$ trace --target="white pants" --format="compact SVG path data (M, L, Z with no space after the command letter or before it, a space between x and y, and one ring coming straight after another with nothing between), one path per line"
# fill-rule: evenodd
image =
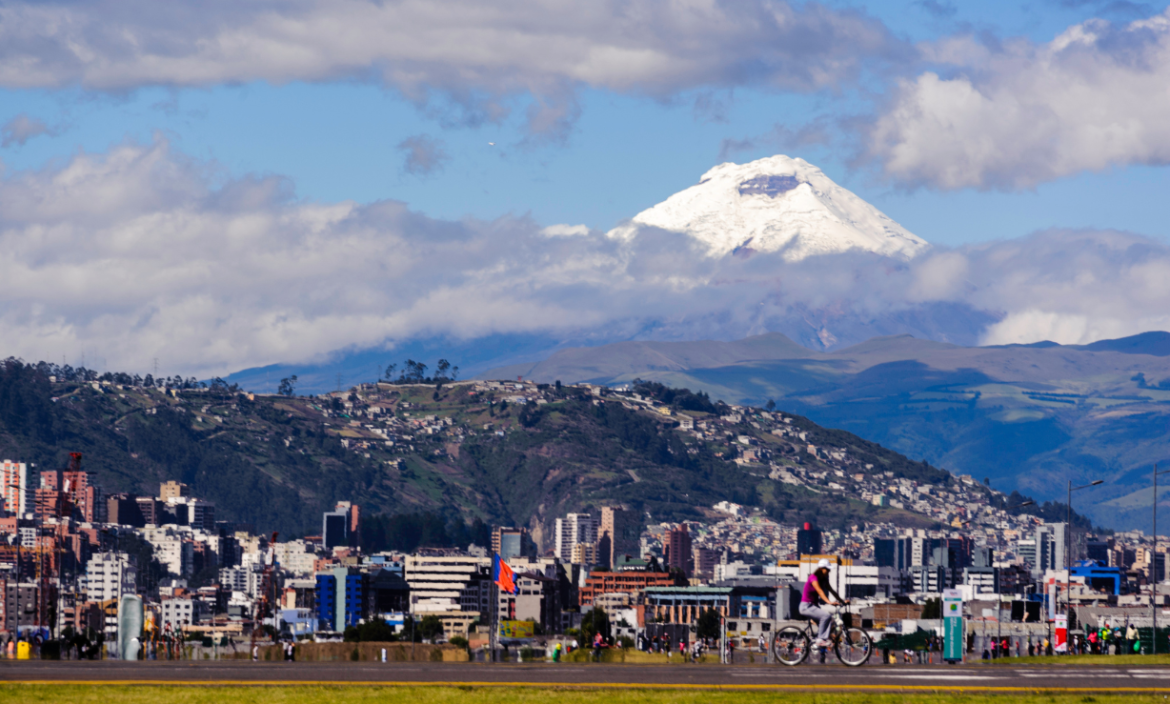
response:
M830 635L830 629L832 616L832 612L819 606L806 602L801 602L799 606L799 613L804 616L817 621L819 627L818 640L828 640Z

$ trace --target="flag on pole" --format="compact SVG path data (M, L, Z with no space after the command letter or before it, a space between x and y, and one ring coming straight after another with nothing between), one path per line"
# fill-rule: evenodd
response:
M494 554L492 576L494 583L498 586L500 590L507 593L514 594L518 591L515 582L513 570L507 564L498 554Z

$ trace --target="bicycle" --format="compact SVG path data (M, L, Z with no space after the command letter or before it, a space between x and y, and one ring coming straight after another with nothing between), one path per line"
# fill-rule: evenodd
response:
M873 642L869 635L860 628L846 627L840 611L833 611L829 640L839 661L847 666L856 667L865 664L873 651ZM803 629L793 626L788 626L777 631L773 637L772 644L773 654L778 662L788 666L797 666L807 659L817 632L817 625L815 621L809 620Z

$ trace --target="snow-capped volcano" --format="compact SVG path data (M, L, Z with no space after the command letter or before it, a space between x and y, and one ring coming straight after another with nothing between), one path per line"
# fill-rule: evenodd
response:
M703 174L699 183L634 216L631 220L610 231L609 236L624 239L635 237L640 227L652 227L685 233L705 243L711 256L719 257L735 251L782 252L787 261L798 261L809 256L858 249L909 260L930 245L857 196L833 182L821 170L802 159L779 155L740 165L725 162Z

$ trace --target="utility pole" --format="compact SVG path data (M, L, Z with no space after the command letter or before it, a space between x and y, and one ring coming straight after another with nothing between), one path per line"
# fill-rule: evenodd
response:
M1152 528L1153 536L1153 548L1151 552L1150 572L1151 590L1152 647L1151 654L1157 654L1157 636L1156 632L1157 620L1157 555L1158 536L1157 531L1157 477L1160 473L1155 462L1153 470L1153 524ZM1162 473L1170 472L1164 469Z

